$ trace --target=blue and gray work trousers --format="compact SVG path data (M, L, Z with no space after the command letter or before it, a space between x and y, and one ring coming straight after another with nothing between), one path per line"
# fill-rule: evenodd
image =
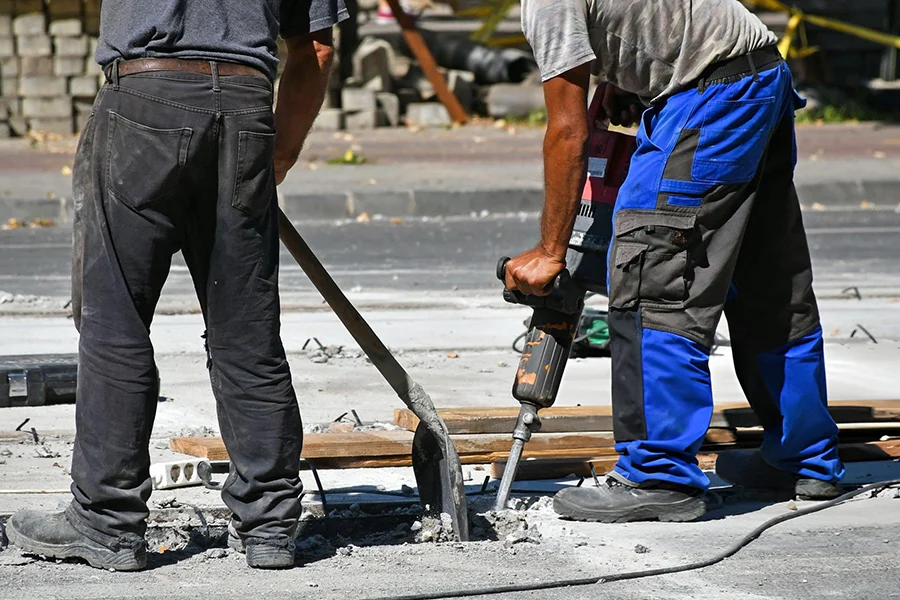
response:
M745 72L699 80L697 87L676 94L644 111L637 138L639 144L615 207L614 238L609 257L609 288L615 434L620 459L614 470L620 478L636 484L660 481L705 489L710 482L697 465L696 456L711 420L713 405L708 358L723 309L728 323L736 372L745 394L764 427L763 456L772 466L807 477L836 481L844 475L837 449L837 428L828 411L822 333L812 282L810 258L793 177L796 155L794 112L804 102L794 93L790 71L773 48L755 53Z

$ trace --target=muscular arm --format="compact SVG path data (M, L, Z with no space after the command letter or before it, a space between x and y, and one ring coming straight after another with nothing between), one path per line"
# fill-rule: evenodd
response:
M331 70L334 50L332 30L328 28L312 33L285 39L288 54L280 83L275 113L276 135L274 159L276 183L280 184L299 156L304 142L320 109L326 93Z
M554 278L565 266L565 257L581 195L586 171L586 145L588 140L587 93L590 77L589 64L583 64L543 83L548 116L548 123L543 146L544 162L545 200L541 220L541 240L537 247L508 262L506 284L509 289L517 289L526 294L546 295Z

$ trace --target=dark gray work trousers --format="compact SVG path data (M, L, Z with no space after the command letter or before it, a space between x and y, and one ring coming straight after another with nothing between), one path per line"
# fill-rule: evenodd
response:
M151 489L149 443L160 392L149 327L174 254L181 249L191 274L206 325L208 364L222 434L233 466L222 496L245 543L289 543L301 512L299 468L302 434L300 415L280 335L277 210L273 165L274 128L272 83L261 76L217 76L213 62L213 76L180 72L154 72L118 78L114 70L98 96L79 144L74 169L73 311L80 336L75 445L72 469L74 500L66 512L76 529L110 547L136 543L145 533Z

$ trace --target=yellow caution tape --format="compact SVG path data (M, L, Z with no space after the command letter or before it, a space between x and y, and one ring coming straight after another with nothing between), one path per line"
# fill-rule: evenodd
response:
M779 43L779 50L783 57L801 58L815 52L817 48L807 46L804 24L808 23L850 35L876 43L900 49L900 36L893 35L865 27L850 24L839 20L806 13L794 7L790 7L779 0L743 0L761 9L786 13L790 15L785 34ZM794 37L799 34L801 38L801 48L793 48Z

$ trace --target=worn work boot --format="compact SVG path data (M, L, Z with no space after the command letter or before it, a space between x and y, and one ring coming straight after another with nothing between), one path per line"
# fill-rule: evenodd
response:
M246 554L246 561L250 567L262 569L280 569L291 568L294 564L295 544L294 540L271 540L259 538L251 538L246 541L241 540L232 521L228 528L227 546L234 551Z
M607 477L606 483L598 487L575 487L562 490L554 496L554 509L557 514L575 520L608 523L619 523L656 520L670 522L692 521L706 513L706 504L703 499L701 490L659 482L650 487L631 487L611 477Z
M143 540L134 539L134 543L114 548L107 547L89 538L74 528L63 512L54 513L32 510L22 510L13 515L7 524L7 534L11 542L26 553L58 559L77 558L87 561L93 567L118 571L136 571L144 569L147 562L146 547Z
M768 496L783 498L791 498L796 497L802 500L827 500L835 498L843 494L843 489L836 483L813 478L802 477L796 474L780 470L767 463L759 450L730 450L719 454L716 463L716 474L733 485L740 486L747 490Z

